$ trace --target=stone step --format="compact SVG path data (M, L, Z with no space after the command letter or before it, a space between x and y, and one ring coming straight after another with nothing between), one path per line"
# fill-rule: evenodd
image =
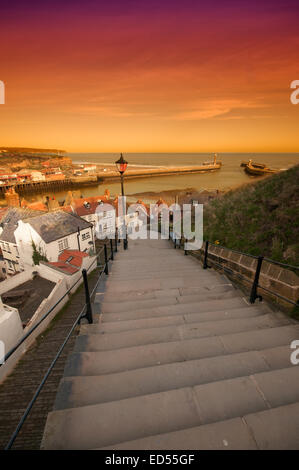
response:
M299 326L291 326L269 328L203 338L152 344L112 350L102 351L101 335L82 335L77 337L73 354L68 357L65 369L65 376L80 375L82 370L89 370L91 363L96 363L98 375L106 374L171 363L238 353L256 350L269 349L281 346L287 346L299 337Z
M122 273L116 272L111 267L109 279L112 279L116 283L127 280L143 279L147 280L152 278L165 279L169 276L172 277L197 277L201 279L206 279L212 281L218 278L218 274L214 272L209 272L206 274L203 270L193 267L188 267L184 266L180 268L177 267L175 268L171 266L169 267L164 265L152 269L140 270L132 268L130 271L128 270Z
M239 308L253 308L254 306L242 298L237 296L232 298L226 299L225 303L221 300L217 300L211 299L194 302L178 303L177 304L172 297L170 302L168 297L162 300L166 303L166 305L147 307L138 306L138 302L136 300L136 307L133 311L133 306L129 307L126 311L114 312L113 311L105 312L106 321L117 321L133 319L150 318L174 315L182 315L192 313L196 313L209 312L221 310L224 316L230 309ZM267 307L265 303L255 305L256 309L262 307L267 310ZM154 301L159 303L159 300Z
M211 321L254 317L265 314L261 308L257 307L248 307L246 308L237 308L231 309L224 313L220 310L211 312L193 313L182 315L175 315L158 317L135 319L137 320L128 320L116 321L114 315L114 320L110 321L110 314L105 314L101 316L101 333L109 333L125 331L130 331L138 329L156 328L173 325L180 325Z
M138 257L132 256L128 259L121 258L118 256L115 257L113 264L113 268L120 271L128 269L132 269L135 265L140 269L146 268L147 266L152 267L156 264L157 265L162 265L167 266L171 264L176 264L179 266L183 265L197 268L200 270L204 271L202 265L199 260L193 257L189 256L185 256L181 253L175 252L161 252L157 254L148 253L148 255Z
M180 276L172 278L160 279L149 279L141 280L143 279L132 280L114 281L108 275L106 283L106 292L112 293L127 292L133 292L137 290L155 290L179 288L202 287L217 283L222 284L227 282L227 278L218 274L217 278L213 276L211 277L207 274L206 278L202 278L191 276Z
M157 258L161 256L172 258L186 258L185 253L183 249L177 249L166 247L148 247L144 245L139 248L130 248L130 250L124 251L117 256L116 260L119 264L124 261L132 262L135 258L138 259L143 259L148 257L148 256Z
M250 414L237 418L169 433L160 434L128 442L125 442L111 446L103 447L102 450L162 450L251 450L255 449L264 450L299 450L299 435L298 431L299 423L299 402L292 404Z
M168 271L164 268L158 268L154 271L142 271L134 270L131 272L125 272L121 274L115 272L111 269L110 277L115 283L126 280L145 279L153 279L151 278L160 279L165 279L171 277L186 276L191 277L191 276L200 278L201 279L208 279L212 281L216 277L214 273L210 273L206 276L204 272L198 269L192 268L187 268L183 267L185 268L175 270L171 267Z
M222 399L218 394L221 389L219 381L247 376L264 371L275 370L275 356L281 355L278 365L283 361L286 368L290 367L292 371L296 368L291 364L289 345L277 348L236 354L169 364L105 375L98 375L96 365L90 365L90 369L82 370L82 374L63 378L59 387L55 406L57 410L113 401L187 387L193 387L203 384L211 384L206 389L210 390L210 394L220 400L221 404L227 406L227 415L215 417L212 412L217 406L208 402L207 397L202 394L200 403L202 403L204 408L202 412L206 417L206 423L213 417L216 421L233 417L229 412L229 406L225 399L224 390ZM273 388L284 379L290 389L281 396L286 398L288 404L288 397L296 398L292 401L299 400L299 367L296 373L288 373L278 375L276 381L272 380ZM264 403L271 403L272 394L268 381L264 378L267 390L267 396L256 378L257 388L261 391L261 395L266 396ZM237 400L239 398L236 393L231 399ZM269 357L271 366L266 362Z
M101 334L101 324L87 325L81 325L80 334L93 334L101 336L101 350L109 350L141 345L175 341L188 339L208 337L240 332L248 330L254 330L262 328L282 326L290 323L287 318L279 318L270 313L265 315L249 318L242 318L227 320L213 321L193 323L189 325L171 326L155 328L142 329L117 333Z
M232 291L236 290L231 283L222 283L202 287L188 288L171 289L157 290L137 290L133 292L112 293L108 293L104 291L97 293L95 297L97 302L109 302L116 303L134 300L137 299L143 300L154 299L164 297L172 297L194 295L205 294L212 295L220 295L225 292Z
M201 294L197 295L181 296L180 295L176 297L170 296L161 297L157 299L135 299L130 301L116 302L105 302L105 301L101 303L101 313L114 313L130 311L135 311L138 309L157 307L168 305L180 304L193 303L210 300L220 300L219 297L220 295L222 301L224 299L240 298L241 293L235 289L230 291L221 293L217 295L213 294ZM96 294L95 298L95 302L97 302L100 296Z
M105 447L123 442L171 432L215 422L221 421L228 416L232 418L263 411L268 411L269 402L257 388L255 382L249 378L239 378L221 384L217 383L222 396L217 393L217 386L213 388L213 393L207 394L211 391L211 387L196 386L145 395L109 402L55 411L51 412L48 416L42 445L42 449L88 449ZM298 430L299 418L292 416L289 412L288 417L291 423L296 422L296 426L291 426ZM244 418L247 424L254 427L258 420ZM282 423L277 419L275 425L277 433L281 428ZM292 407L293 412L299 408L290 405L286 405ZM112 427L111 423L118 423ZM204 396L206 401L201 401ZM299 442L298 437L295 442ZM287 422L283 423L288 426Z
M117 293L120 292L127 292L139 290L159 290L164 289L179 288L202 287L206 285L214 284L216 279L212 274L212 277L208 277L208 273L205 278L201 278L192 276L180 276L172 278L162 279L154 279L119 281L114 281L109 277L107 278L106 285L106 291L110 293L113 292ZM221 284L228 281L225 276L218 275L217 279L220 285Z
M178 269L183 266L190 267L194 267L199 270L204 271L200 262L193 257L179 256L170 256L167 254L159 253L161 254L154 255L150 254L146 256L138 258L136 257L132 257L129 259L119 259L117 256L113 262L113 269L116 270L123 271L130 270L135 268L140 270L144 270L159 267L166 267L174 266Z
M144 248L137 250L138 249L131 250L127 252L122 252L119 257L118 255L115 259L117 265L121 266L125 263L131 264L135 261L138 263L140 263L146 259L154 259L158 261L162 258L166 260L180 260L185 258L184 251L177 250L177 251L168 248L162 249L157 248L155 249Z

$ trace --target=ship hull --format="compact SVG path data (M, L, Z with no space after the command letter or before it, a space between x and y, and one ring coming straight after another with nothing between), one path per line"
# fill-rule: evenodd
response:
M279 170L273 170L266 168L262 168L254 167L250 165L246 165L245 168L245 172L250 175L257 176L261 176L269 174L274 174L279 172Z

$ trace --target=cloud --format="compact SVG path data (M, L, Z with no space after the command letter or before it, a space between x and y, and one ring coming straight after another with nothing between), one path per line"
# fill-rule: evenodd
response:
M242 113L239 112L251 109L264 108L268 106L261 103L239 100L241 99L228 99L226 100L218 100L204 101L195 106L191 109L178 112L169 117L169 119L186 121L187 120L197 120L219 118L223 117L223 119L238 119L243 117ZM229 115L235 111L238 111L238 115ZM246 117L244 114L244 118Z

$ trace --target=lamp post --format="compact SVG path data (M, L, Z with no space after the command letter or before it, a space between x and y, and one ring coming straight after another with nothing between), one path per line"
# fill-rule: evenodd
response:
M123 241L123 245L125 251L126 250L128 246L128 241L127 237L126 224L125 215L126 211L124 199L124 174L127 168L128 163L123 157L122 152L120 158L120 159L115 162L118 171L119 171L121 179L121 191L123 199L123 228L125 232L125 237Z

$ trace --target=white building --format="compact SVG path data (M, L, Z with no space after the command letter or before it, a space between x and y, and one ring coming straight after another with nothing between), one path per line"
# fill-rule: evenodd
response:
M3 257L6 263L8 276L14 274L36 264L36 260L42 259L51 262L57 261L60 253L66 249L78 250L89 254L95 251L94 238L92 224L77 216L63 211L54 211L56 212L40 213L35 212L34 216L14 218L13 223L8 222L5 226L0 236L0 240ZM13 211L20 211L20 209L13 209Z
M39 171L33 170L31 173L31 180L35 182L41 181L45 181L46 179L44 174Z
M100 196L82 198L72 198L71 194L67 205L62 209L70 213L74 213L93 225L93 230L94 236L102 239L115 237L115 228L122 227L123 223L122 213L122 209L119 205L118 196L113 200L109 199L110 194L108 190L105 190L105 194ZM146 212L146 206L139 200L136 204L129 207L125 218L128 234L132 233L136 228L146 223L146 216L143 217ZM137 210L138 206L141 211Z
M12 275L25 269L22 261L18 245L14 233L18 226L18 222L23 219L24 219L41 214L43 212L14 207L8 210L1 220L0 227L0 243L3 259L3 272L4 276L8 275Z

